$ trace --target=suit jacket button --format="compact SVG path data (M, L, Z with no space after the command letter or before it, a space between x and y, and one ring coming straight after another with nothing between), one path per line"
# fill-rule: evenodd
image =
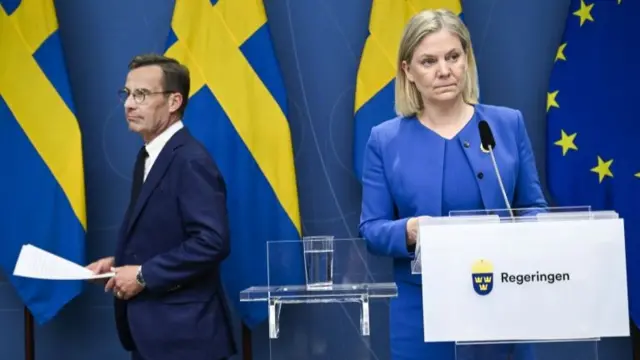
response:
M470 145L469 141L464 141L463 145L465 148L469 148L470 146Z
M483 172L479 172L477 175L478 179L483 179L484 175Z

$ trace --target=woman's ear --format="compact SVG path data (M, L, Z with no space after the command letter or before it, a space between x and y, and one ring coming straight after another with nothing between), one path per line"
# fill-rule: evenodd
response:
M411 74L410 70L410 66L407 62L403 60L401 64L403 72L404 72L406 77L408 81L413 83L414 81L413 75Z

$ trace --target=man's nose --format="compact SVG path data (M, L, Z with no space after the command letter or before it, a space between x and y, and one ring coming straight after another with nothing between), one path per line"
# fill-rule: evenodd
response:
M135 102L132 95L130 95L125 99L124 104L125 109L131 109L135 108L137 104Z

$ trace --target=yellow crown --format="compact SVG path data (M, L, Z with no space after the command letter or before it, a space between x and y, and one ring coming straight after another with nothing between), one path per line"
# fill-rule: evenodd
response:
M493 273L493 266L491 262L487 260L482 259L477 261L472 265L472 273L477 274Z
M492 281L492 276L474 276L474 282L478 284L485 283L491 283Z
M479 287L480 290L483 291L487 291L488 287L488 284L480 284Z

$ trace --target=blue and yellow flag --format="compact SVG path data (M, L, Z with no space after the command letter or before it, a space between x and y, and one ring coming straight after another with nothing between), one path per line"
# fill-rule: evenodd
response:
M29 243L80 264L84 263L86 221L84 171L80 129L75 114L64 61L53 0L30 1L0 0L0 113L0 214L0 264L25 304L39 323L47 322L67 303L81 292L82 283L78 282L36 280L11 276L22 245Z
M593 210L616 210L625 220L628 279L631 315L636 322L640 321L640 159L637 141L640 137L640 122L637 117L638 85L640 81L640 74L637 63L640 58L640 47L633 42L640 36L640 2L636 0L572 0L563 40L557 51L547 99L547 180L550 193L556 206L592 206Z
M365 148L372 128L381 123L396 116L394 108L394 90L397 65L397 55L403 30L410 18L422 10L444 8L461 15L462 7L459 0L373 0L369 26L369 34L365 44L358 71L355 100L354 151L354 170L358 179L361 179L361 173Z
M210 151L221 170L227 185L231 241L231 255L223 264L223 276L228 296L233 299L245 325L252 327L267 319L267 306L239 302L239 293L247 287L267 285L266 241L295 240L300 238L300 220L296 180L290 131L287 118L286 93L272 44L264 7L260 1L222 0L213 3L209 0L176 1L166 55L183 62L191 71L191 92L184 120L186 126ZM304 279L301 267L299 275L299 279Z

